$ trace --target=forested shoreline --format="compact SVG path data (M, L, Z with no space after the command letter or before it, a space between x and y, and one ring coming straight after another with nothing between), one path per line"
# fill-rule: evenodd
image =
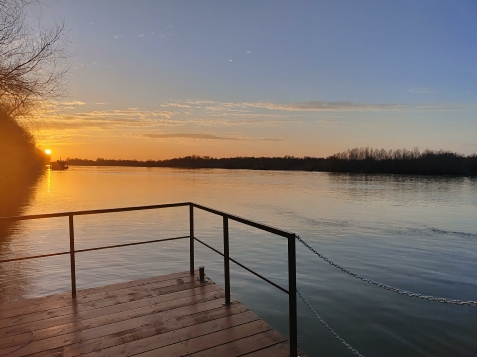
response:
M195 169L208 168L235 169L266 170L293 170L331 172L405 174L432 175L454 175L477 176L477 154L467 156L447 151L434 151L428 150L421 152L417 150L390 150L363 148L355 148L325 158L284 156L285 157L243 157L215 158L207 156L199 156L195 155L163 160L119 160L99 158L95 160L91 160L75 158L67 158L67 164L74 166L121 166L144 167L162 167Z
M69 67L68 60L68 42L63 22L50 26L41 26L41 18L39 18L38 27L32 26L32 17L41 12L42 1L18 0L2 0L0 7L0 201L0 216L14 216L20 214L31 197L32 190L44 172L49 158L44 152L38 149L33 136L24 124L28 123L29 127L34 126L39 113L52 109L64 93L63 79ZM0 241L8 236L9 223L3 223L0 227Z
M12 117L0 109L0 150L3 154L0 157L0 169L2 176L12 176L18 174L30 174L30 173L44 170L47 160L47 156L40 150L36 146L34 138L30 132L23 127Z
M21 214L23 208L30 197L31 189L45 171L45 167L48 157L36 147L34 138L26 129L19 125L17 121L0 109L0 151L3 155L0 155L0 217L7 216L12 216ZM6 230L11 224L0 224L0 240L7 235Z

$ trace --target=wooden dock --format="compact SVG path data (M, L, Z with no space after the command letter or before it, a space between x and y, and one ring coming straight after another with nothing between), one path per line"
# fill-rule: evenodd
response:
M77 291L77 297L74 301L69 293L0 304L0 356L116 356L251 356L255 357L270 356L289 356L289 345L287 340L239 302L235 301L229 306L224 305L224 291L208 278L204 284L198 281L198 274L192 275L188 272L173 274Z

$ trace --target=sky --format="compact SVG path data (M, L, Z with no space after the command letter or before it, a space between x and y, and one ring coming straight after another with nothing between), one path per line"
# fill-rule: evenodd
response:
M35 135L39 147L52 149L52 159L67 157L154 160L193 155L220 157L241 156L307 156L324 157L355 147L448 150L465 154L477 153L477 4L476 0L348 1L184 1L56 0L42 7L41 20L43 25L64 21L69 32L71 59L66 92L55 113L39 119Z

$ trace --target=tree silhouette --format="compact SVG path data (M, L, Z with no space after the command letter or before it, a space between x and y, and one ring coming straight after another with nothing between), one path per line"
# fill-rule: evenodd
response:
M0 110L9 116L15 118L26 115L43 103L57 99L63 92L63 80L69 66L68 62L69 54L67 50L68 46L67 33L63 23L44 28L39 21L33 20L31 14L41 12L41 3L36 0L1 0L0 5Z

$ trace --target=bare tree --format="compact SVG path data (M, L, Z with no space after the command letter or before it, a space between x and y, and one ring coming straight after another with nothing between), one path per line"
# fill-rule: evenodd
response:
M47 28L42 27L39 20L33 21L30 14L41 11L41 3L37 0L0 0L0 109L10 117L16 117L28 115L34 109L43 103L55 100L63 93L64 77L69 67L68 60L69 56L67 32L63 23L57 24Z

